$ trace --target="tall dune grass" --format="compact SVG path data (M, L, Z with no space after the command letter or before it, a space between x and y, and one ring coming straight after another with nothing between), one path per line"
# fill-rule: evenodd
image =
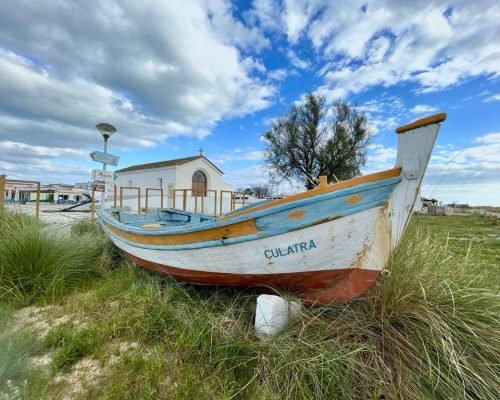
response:
M96 228L80 235L63 234L59 232L46 229L42 223L33 217L14 213L2 213L0 217L0 299L11 301L21 304L28 304L36 299L54 300L86 281L89 277L97 275L112 264L116 252L104 236L98 232Z
M139 341L145 350L130 353L110 374L106 382L91 391L93 397L126 398L148 398L148 393L164 393L166 398L321 399L500 399L498 361L500 357L498 278L493 269L477 269L479 255L471 251L464 257L456 255L445 237L434 237L423 231L411 230L388 266L392 273L390 277L381 278L365 297L346 304L304 309L288 330L263 342L254 337L253 320L256 294L251 291L205 288L179 284L144 273L131 274L129 270L123 270L101 284L94 299L87 297L86 307L103 329L111 329L103 336ZM112 313L101 306L107 297L114 305ZM130 377L125 383L122 378L125 373ZM128 371L130 364L139 370Z
M500 314L498 265L491 265L473 245L464 253L453 246L447 237L434 236L421 229L410 229L388 267L392 275L380 279L364 297L345 304L305 308L286 331L265 341L258 340L253 329L256 293L250 290L224 289L179 284L125 265L93 283L87 292L67 297L65 312L75 314L87 324L85 328L72 333L70 325L49 332L51 350L56 354L54 368L63 370L82 357L94 356L108 359L107 349L121 342L138 342L138 347L116 361L99 384L89 389L88 398L135 398L344 399L500 399L499 375L500 345ZM35 294L56 300L56 294L78 285L90 275L98 274L102 264L112 254L93 224L80 224L74 230L75 237L49 244L42 240L35 246L26 244L43 233L35 222L11 215L22 220L17 223L26 233L10 239L0 235L0 242L18 246L9 251L0 250L0 265L19 249L32 256L15 258L17 265L30 264L23 260L38 260L18 274L11 271L2 272L1 285L5 297L17 293L31 300ZM91 263L72 263L62 254L43 263L40 248L49 249L57 255L62 242L75 253L70 260L93 259ZM53 279L35 286L22 286L27 275L38 272L35 263L50 272ZM64 274L48 265L65 264Z
M389 278L382 278L365 298L342 305L333 305L304 313L299 323L287 332L269 343L268 367L264 375L276 377L267 382L280 382L281 387L286 387L292 397L325 398L437 398L465 398L496 399L500 395L498 362L500 355L498 277L487 270L476 270L474 258L469 253L469 259L458 260L451 255L445 240L414 231L409 232L389 266L392 273Z
M304 310L297 321L285 332L263 343L255 339L249 311L253 311L254 297L245 293L234 296L234 291L211 292L191 287L183 288L174 284L162 289L150 282L142 294L154 298L141 316L135 316L137 330L149 340L164 340L181 355L182 364L201 363L205 374L218 381L223 392L242 398L347 399L449 398L500 399L498 361L500 357L498 278L494 271L484 268L477 271L478 260L472 251L462 258L454 256L445 238L433 237L423 231L415 230L409 232L388 267L392 273L389 278L381 278L365 297L346 304Z

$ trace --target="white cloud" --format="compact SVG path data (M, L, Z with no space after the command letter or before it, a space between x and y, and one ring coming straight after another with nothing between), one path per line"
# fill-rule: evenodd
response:
M254 0L252 3L252 8L248 14L250 18L256 19L262 28L272 31L278 31L281 29L282 19L281 21L282 6L279 0Z
M458 149L454 145L448 144L435 146L422 187L422 194L426 197L433 197L444 202L468 202L474 205L500 205L500 157L500 132L494 132L474 138L470 146ZM371 144L368 149L367 162L364 172L369 173L392 168L396 159L397 149L379 144Z
M356 2L301 1L284 1L284 14L290 16L284 28L292 45L303 38L309 39L316 52L318 59L323 61L326 67L321 71L324 81L317 90L332 99L362 92L371 87L382 85L387 87L403 82L415 82L418 86L418 92L423 93L445 89L476 76L488 76L495 77L500 75L500 43L496 38L500 36L500 4L488 0L473 2L460 0L449 6L445 4L413 2L397 2L392 0Z
M165 123L170 122L187 127L191 132L203 134L222 118L244 115L268 107L276 91L275 87L253 75L253 71L262 72L266 69L258 59L242 56L241 49L248 51L265 46L269 42L255 28L246 26L232 15L232 9L228 2L219 0L206 3L193 0L184 0L181 8L173 2L158 3L149 1L126 3L113 1L88 3L50 2L41 9L22 1L14 7L4 7L0 19L0 43L35 60L30 66L27 58L3 50L4 62L10 63L10 72L18 74L11 83L3 81L2 93L11 93L20 98L34 83L53 91L68 92L74 99L84 85L93 86L93 91L109 99L106 109L115 111L119 103L126 110L139 110L145 120L150 119ZM77 103L61 107L41 91L40 96L46 100L38 106L41 115L44 108L60 109L59 114L67 115L66 120L74 118L74 113L80 120L88 118L77 113L85 102L92 111L96 104L81 98Z
M484 99L484 102L487 102L500 101L500 93L493 95L488 97Z
M279 81L283 81L289 74L289 73L286 69L282 68L278 69L274 69L276 70L269 71L268 75L267 75L269 79Z
M8 160L13 158L17 158L17 161L21 162L26 159L27 156L42 158L59 158L63 157L68 158L75 158L73 157L81 158L89 156L85 151L78 150L70 148L63 148L40 146L34 146L22 143L7 141L5 141L0 143L0 150L3 155L3 160Z
M122 149L133 149L156 146L173 136L205 137L220 120L246 115L270 107L278 90L270 80L263 80L266 69L261 59L254 54L269 46L270 42L257 27L246 25L241 18L234 16L234 7L226 0L202 1L194 0L172 1L159 3L149 0L140 2L104 1L90 0L86 3L63 1L45 3L43 7L34 7L30 1L19 1L15 7L4 5L0 18L0 143L12 142L34 146L49 146L80 151L101 142L94 127L97 122L109 121L119 129L112 144Z
M309 61L302 59L298 56L294 50L290 49L287 51L287 55L290 61L293 66L299 69L305 70L311 67L311 63Z
M261 150L257 150L253 148L235 148L229 151L219 154L214 155L211 159L214 163L219 164L223 164L229 161L259 161L263 159L264 152Z
M423 187L423 194L427 196L432 195L445 202L462 201L477 205L500 205L500 191L496 189L500 187L500 149L500 133L495 132L477 137L473 140L474 145L460 149L450 146L441 147L436 149L432 157Z
M478 137L474 139L474 142L477 143L488 145L492 145L498 147L500 144L500 132L492 132L494 133L490 133L483 136Z
M268 175L267 170L263 166L259 164L255 164L248 167L243 168L239 169L237 168L233 168L224 175L224 181L230 184L235 188L246 187L252 184L257 184L261 183L267 179Z
M425 114L432 113L437 111L437 108L432 106L422 104L412 107L409 111L413 114Z
M375 167L380 170L393 167L396 158L397 152L397 148L388 148L381 144L371 144L368 146L367 163L366 167L371 168Z

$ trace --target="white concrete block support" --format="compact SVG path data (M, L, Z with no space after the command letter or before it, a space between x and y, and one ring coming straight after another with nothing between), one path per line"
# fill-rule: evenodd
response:
M302 305L297 301L290 301L274 295L264 295L266 294L258 296L257 300L255 322L255 329L257 337L261 339L275 335L287 328L289 324L289 321L299 314Z

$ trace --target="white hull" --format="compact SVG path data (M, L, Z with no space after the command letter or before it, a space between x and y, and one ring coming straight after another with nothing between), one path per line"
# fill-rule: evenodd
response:
M389 236L383 239L388 243L374 251L360 264L357 259L364 250L372 247L374 241L375 223L381 214L381 208L377 207L353 215L300 230L280 235L227 246L213 247L191 250L166 251L141 248L127 243L110 233L115 244L126 252L139 258L160 264L177 268L217 273L244 274L270 274L342 269L355 267L379 270L383 268L389 254ZM300 250L300 243L306 243ZM288 253L290 245L293 252ZM310 245L312 239L314 246Z

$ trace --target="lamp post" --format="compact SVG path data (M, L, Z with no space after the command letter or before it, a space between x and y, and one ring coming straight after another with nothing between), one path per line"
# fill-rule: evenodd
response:
M100 132L104 139L104 154L107 154L107 148L108 140L117 130L114 126L108 123L100 123L96 125L97 130ZM101 206L103 209L105 205L106 193L106 189L102 192L101 199ZM107 164L103 162L103 170L106 170Z

